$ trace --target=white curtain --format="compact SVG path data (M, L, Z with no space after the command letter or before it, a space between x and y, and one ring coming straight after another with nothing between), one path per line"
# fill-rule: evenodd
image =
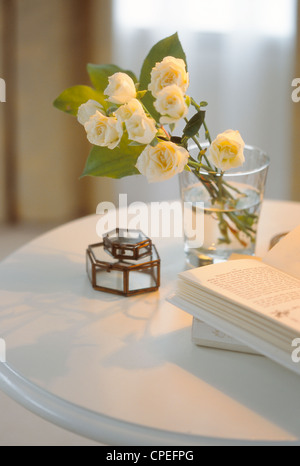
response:
M154 43L177 31L186 52L191 81L189 92L196 100L207 100L209 104L207 111L207 119L212 137L227 129L239 129L246 143L259 146L269 153L271 160L266 196L270 198L290 199L291 193L291 136L292 116L291 83L293 79L297 0L184 0L125 0L113 0L113 61L121 66L139 73L144 58ZM168 182L150 185L141 177L119 181L116 185L118 192L128 193L128 202L138 199L148 201L178 197L178 181L174 179Z

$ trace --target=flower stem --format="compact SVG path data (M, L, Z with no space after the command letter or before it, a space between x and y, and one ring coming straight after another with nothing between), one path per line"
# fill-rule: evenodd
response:
M167 131L163 125L161 125L161 128L165 134L168 140L171 140L171 136L170 135Z
M205 119L204 118L203 125L205 129L205 134L206 138L209 142L211 144L212 142L209 130L208 129Z
M191 155L188 165L192 168L192 172L196 175L210 195L212 204L217 205L216 212L219 222L219 229L222 236L219 241L222 243L231 244L230 233L240 243L242 247L247 248L248 242L240 236L242 233L251 240L252 243L255 242L256 230L252 227L258 221L258 216L254 214L250 214L249 209L236 210L239 199L245 196L240 190L223 179L224 172L218 170L213 168L195 135L192 139L200 150L199 159L199 163L195 162ZM211 145L212 141L205 119L202 124L205 130L205 138ZM198 112L202 111L201 106L191 97L191 103ZM200 173L200 169L207 171L207 174ZM202 163L202 156L206 163Z
M198 162L191 160L188 163L188 165L193 166L191 167L198 168L200 170L201 168L205 170L206 170L208 175L214 175L217 173L215 172L210 171L210 167L208 165L201 163L203 162Z
M205 135L206 139L209 141L210 145L212 142L209 130L208 129L205 119L204 118L203 125L205 129ZM198 105L196 101L191 97L191 103L198 112L202 110L200 105Z

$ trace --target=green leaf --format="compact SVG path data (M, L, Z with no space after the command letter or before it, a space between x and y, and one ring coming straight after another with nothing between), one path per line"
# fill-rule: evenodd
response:
M109 116L113 113L118 109L118 106L116 105L111 105L111 106L107 108L106 112L107 116Z
M141 146L145 147L145 145L139 142L135 141L130 141L129 144L129 146Z
M58 109L74 116L77 116L79 106L91 99L96 101L105 106L105 103L103 94L88 86L79 85L66 89L53 103L54 107Z
M151 147L155 147L162 141L156 137L151 141L150 145Z
M146 90L142 90L144 91L138 91L137 94L137 99L142 99L148 91Z
M150 75L152 69L156 64L158 62L162 61L166 56L170 56L183 59L186 64L186 56L184 52L180 41L177 32L175 34L164 39L155 44L152 48L144 61L141 71L140 78L140 90L147 89L151 79Z
M180 41L177 32L175 34L164 39L155 44L152 48L144 61L141 71L140 78L140 90L147 90L149 84L151 80L151 72L153 67L155 67L156 63L161 61L167 56L171 56L175 58L179 58L183 59L186 64L186 56L184 52ZM156 121L159 122L160 115L156 110L153 105L154 99L151 93L149 91L142 100L145 106Z
M175 123L170 123L169 126L170 132L173 133L175 129L176 126Z
M162 128L159 128L157 129L156 138L160 138L165 140L167 138L167 134L166 133Z
M128 74L133 80L136 84L137 79L133 72L128 70L124 70L117 66L112 64L94 65L96 64L88 64L87 69L90 79L95 89L103 93L106 88L108 84L108 77L118 72L122 72Z
M199 111L189 120L183 131L184 136L190 138L196 135L199 131L204 121L205 117L205 111Z
M128 176L139 174L139 172L135 166L139 156L146 146L130 146L128 143L128 139L125 135L121 140L120 147L111 150L106 147L94 146L89 155L82 177L88 176L103 177L108 177L118 179Z

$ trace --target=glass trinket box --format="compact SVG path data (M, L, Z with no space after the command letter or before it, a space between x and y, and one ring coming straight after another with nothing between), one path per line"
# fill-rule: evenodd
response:
M146 236L143 232L139 230L127 229L116 228L116 229L108 233L103 237L103 241L105 249L115 258L122 259L130 259L137 260L143 257L147 256L151 254L152 247L152 243L151 239Z
M107 292L125 296L129 296L158 290L160 283L160 258L156 248L152 241L148 238L139 230L134 230L116 229L106 235L101 243L89 245L86 254L86 263L88 276L92 285L95 290Z

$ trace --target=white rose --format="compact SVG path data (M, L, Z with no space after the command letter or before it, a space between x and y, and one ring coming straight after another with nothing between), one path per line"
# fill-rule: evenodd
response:
M160 119L160 124L168 124L175 123L186 115L188 111L188 108L186 104L184 95L180 87L175 84L163 88L157 95L157 99L154 103L154 106L159 113L163 115Z
M162 62L156 63L155 67L151 70L151 81L148 88L152 93L154 97L157 97L158 93L163 89L168 86L175 84L180 87L184 95L189 85L189 76L186 70L186 66L184 60L168 56L163 59Z
M135 99L131 99L128 103L121 106L119 108L115 113L116 117L122 121L125 121L129 119L133 114L133 113L138 112L143 114L145 113L142 105L139 100Z
M135 85L131 77L125 73L117 72L108 78L109 84L105 90L104 89L104 94L108 96L108 101L117 104L124 104L128 102L132 99L136 97L136 90Z
M101 112L103 110L101 105L99 102L92 100L88 100L87 102L81 105L78 109L77 118L80 124L84 125L89 119L92 116L97 112L95 111L99 111Z
M245 144L239 132L240 131L228 130L216 136L217 137L212 143L209 149L210 155L213 162L216 167L224 171L233 168L237 167L243 164L245 160L244 154L243 152Z
M107 147L110 149L114 149L119 143L123 133L121 123L114 117L108 117L97 111L96 114L91 117L88 122L86 122L84 126L86 131L89 142L95 145L103 147Z
M142 144L149 144L155 138L157 131L155 124L155 121L151 118L147 117L145 113L139 112L135 112L129 119L125 121L125 125L128 133L128 136L130 140L138 142Z
M156 182L166 180L183 171L185 166L188 162L189 154L186 149L169 141L162 141L154 147L150 146L147 146L138 158L136 166L140 173L147 177L148 182Z

